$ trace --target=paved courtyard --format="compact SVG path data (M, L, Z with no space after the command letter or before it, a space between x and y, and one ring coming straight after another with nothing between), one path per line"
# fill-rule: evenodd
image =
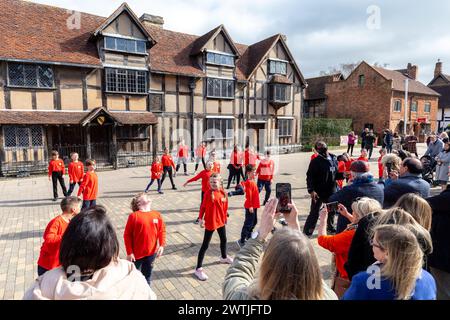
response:
M194 183L185 188L181 186L188 178L181 174L174 179L179 191L169 190L169 181L165 182L165 195L158 195L153 185L151 193L154 200L153 209L161 211L167 227L167 244L163 256L156 261L152 277L152 287L160 299L222 299L221 286L227 267L218 263L219 253L219 235L215 234L204 261L204 267L209 277L208 281L200 282L193 275L198 252L203 236L203 229L193 223L198 213L200 198L200 183ZM0 180L0 299L21 299L25 291L33 282L36 277L37 261L42 240L42 235L47 223L59 212L59 204L51 201L51 185L46 176L34 176L29 178ZM106 207L115 226L121 245L120 258L126 257L123 241L123 233L127 217L130 212L129 204L133 195L143 190L148 182L149 168L144 167L98 172L100 186L98 202ZM274 182L288 182L292 184L294 200L300 211L301 226L303 225L309 210L309 196L306 190L306 172L311 153L279 155L278 172ZM233 256L239 249L235 241L239 238L244 215L243 208L244 197L232 197L230 201L230 216L227 228L229 254ZM317 239L311 240L315 246L325 280L330 281L330 268L331 254L317 246ZM377 173L376 160L371 161L371 170ZM227 177L226 164L222 164L222 176ZM193 165L189 164L188 169L192 178Z

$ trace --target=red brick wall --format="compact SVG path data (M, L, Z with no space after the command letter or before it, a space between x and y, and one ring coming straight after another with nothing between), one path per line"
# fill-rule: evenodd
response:
M372 123L374 126L374 132L379 133L389 126L392 93L391 86L391 81L387 81L371 68L368 64L362 63L350 76L347 80L334 83L326 84L326 93L328 97L327 108L327 118L349 118L353 119L353 129L358 135L363 129L365 123ZM362 87L359 86L359 75L365 75L365 81Z

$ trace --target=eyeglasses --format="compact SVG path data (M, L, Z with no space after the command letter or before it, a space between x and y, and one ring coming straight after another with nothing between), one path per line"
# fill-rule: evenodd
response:
M372 240L370 241L370 245L384 251L385 249L380 245L376 243Z

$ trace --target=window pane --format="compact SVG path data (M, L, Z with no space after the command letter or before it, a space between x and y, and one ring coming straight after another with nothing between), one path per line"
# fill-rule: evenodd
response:
M136 52L136 41L132 40L127 40L127 52Z
M53 71L51 67L45 66L38 66L39 82L39 87L49 88L53 87Z
M214 79L210 78L208 78L207 81L207 96L214 96Z
M37 76L36 71L37 73L36 66L32 65L24 65L25 86L32 87L37 87Z
M117 47L116 48L117 50L126 51L127 49L127 41L126 39L116 38L116 43Z
M116 49L116 45L115 38L110 37L106 37L105 40L105 48L110 49L114 49L112 50Z
M137 41L137 52L142 53L146 53L146 43L143 41Z
M222 60L221 59L221 55L217 54L215 54L215 58L214 62L217 64L221 64Z
M106 79L107 91L113 91L111 92L117 91L116 80L116 70L112 69L106 69Z
M287 72L287 64L285 63L280 63L280 73L282 74L286 74Z
M4 129L4 133L5 147L16 147L16 128L12 126L5 126Z
M231 97L230 98L234 97L234 82L232 81L227 81L227 97Z
M147 73L142 71L138 71L137 73L138 79L137 77L138 85L138 92L141 93L146 93L147 91Z
M20 64L8 64L9 82L10 85L17 86L24 86L24 77L23 73L24 65Z
M215 57L214 53L208 52L207 55L207 62L215 63L214 62L214 55Z
M42 128L40 127L32 127L31 130L31 138L32 146L43 146L42 132Z
M116 89L120 92L126 92L127 90L127 81L126 70L119 70L121 69L117 70L117 85L118 89Z
M29 129L27 128L17 127L16 131L17 137L17 146L20 147L29 147L30 141L29 133Z
M214 79L214 92L213 96L218 97L220 97L221 91L221 83L220 79Z
M274 61L270 61L269 64L269 70L270 68L269 73L273 74L271 73L275 73L275 63Z
M135 93L137 89L136 86L136 71L130 70L128 70L128 76L127 74L128 82L128 90L127 92Z
M221 95L219 96L223 97L227 97L227 90L228 92L227 88L228 82L227 80L221 80Z

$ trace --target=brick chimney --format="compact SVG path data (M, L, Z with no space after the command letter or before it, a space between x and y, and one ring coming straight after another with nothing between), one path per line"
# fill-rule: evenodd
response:
M418 78L418 67L417 65L413 65L410 63L408 63L407 68L407 73L409 77L415 80Z
M434 77L436 77L440 75L441 73L442 75L442 63L439 58L438 61L436 64L434 72Z
M145 25L143 26L151 26L155 27L163 28L164 22L164 21L163 17L153 15L145 13L138 19Z

